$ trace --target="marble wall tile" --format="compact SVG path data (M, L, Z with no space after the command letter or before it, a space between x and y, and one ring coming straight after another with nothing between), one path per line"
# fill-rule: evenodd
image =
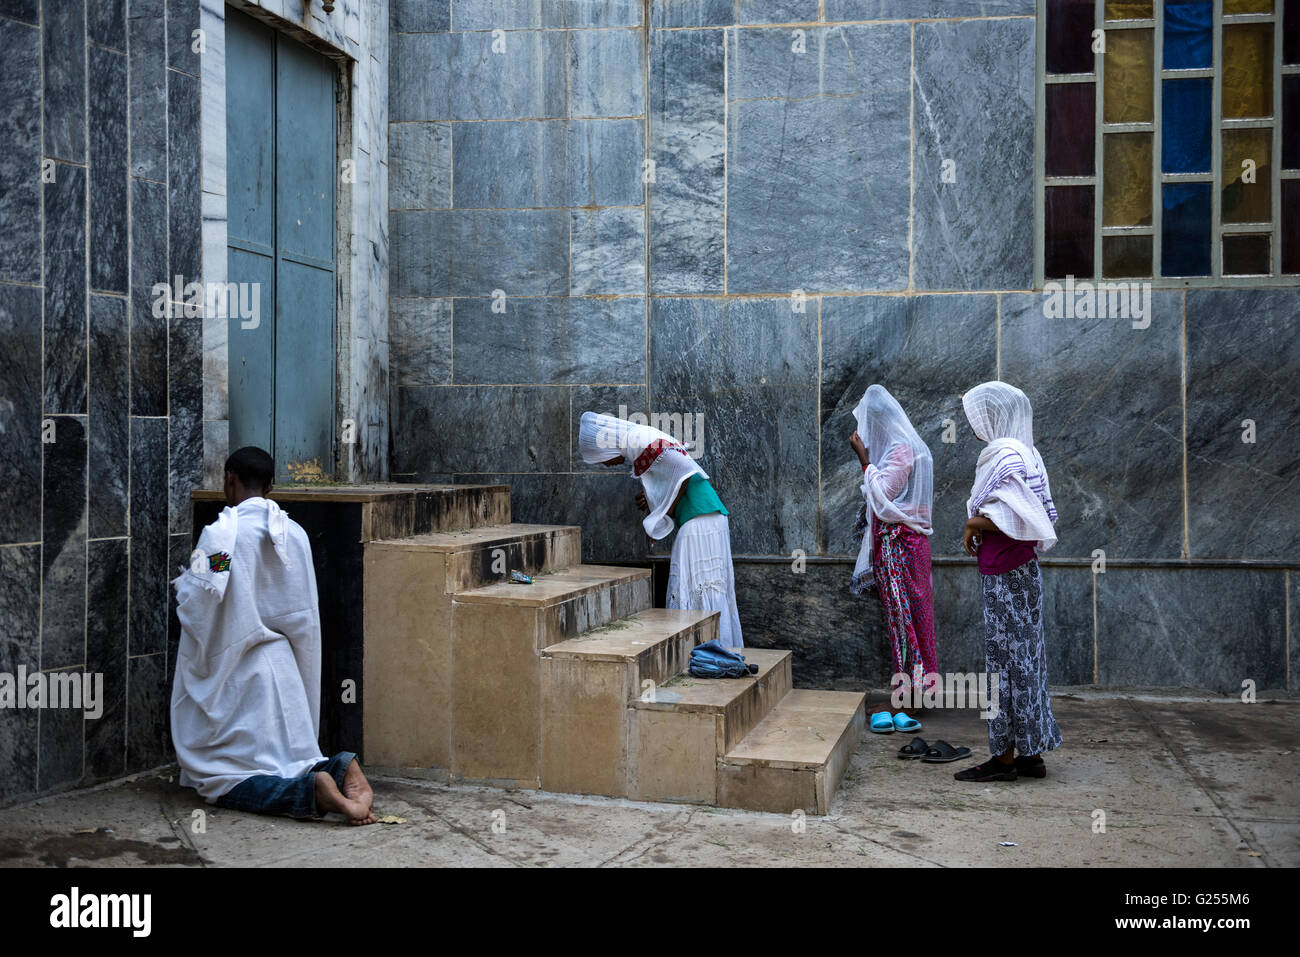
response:
M569 213L549 210L499 211L403 211L392 213L393 254L392 295L407 297L484 296L499 288L509 296L550 295L568 293Z
M134 178L131 184L132 223L131 249L131 411L132 415L166 415L167 404L167 320L154 315L154 295L151 287L157 283L170 283L167 272L166 189L162 184Z
M395 32L427 33L444 32L450 29L450 0L389 0L391 30Z
M643 115L645 111L645 50L642 33L636 30L612 30L580 31L568 33L570 112L572 116L626 116Z
M968 17L1033 16L1035 12L1034 0L825 0L825 18L831 20L921 19Z
M1092 571L1085 567L1043 566L1043 624L1049 686L1093 684ZM982 580L973 560L959 565L936 565L933 569L937 656L940 672L983 673L986 667Z
M570 428L571 471L606 473L605 467L600 464L587 465L579 451L579 437L581 417L587 411L618 417L622 411L624 415L635 413L648 414L645 384L631 385L576 385L571 389ZM610 471L626 474L631 466L618 466Z
M175 672L177 655L182 635L177 609L176 591L170 585L170 579L175 578L190 564L197 534L192 535L189 529L191 521L186 521L187 529L184 533L168 535L168 550L167 573L169 581L168 597L167 648L167 670L166 679L168 688L172 686Z
M203 454L202 364L202 319L179 316L170 320L169 403L169 532L187 532L190 524L190 492L201 485Z
M126 685L128 617L128 589L122 587L121 573L128 567L129 541L123 538L88 542L87 553L88 575L87 584L86 673L103 675L102 715L97 719L87 719L85 726L85 772L88 779L101 779L125 773Z
M452 117L451 108L452 76L457 76L457 85L463 81L460 73L452 74L453 37L448 34L396 34L390 36L389 77L390 121L446 120Z
M0 672L15 674L20 664L30 672L39 668L39 638L41 551L40 544L0 548ZM37 750L38 710L4 709L0 718L0 766L7 768L7 773L0 776L0 802L15 801L35 792L37 787Z
M124 53L127 47L126 34L126 0L93 0L87 7L87 34L89 39L95 43ZM93 62L89 71L92 77L96 75Z
M41 549L39 544L0 547L0 582L4 586L0 591L0 666L0 672L13 674L18 665L25 665L30 672L40 666L40 611Z
M735 562L736 599L746 646L788 649L793 653L793 675L797 687L853 689L886 686L892 669L888 639L878 607L868 601L854 598L846 589L852 567L835 564L807 564L803 573L795 573L792 563L763 564Z
M631 206L644 204L644 192L641 174L645 159L644 124L641 119L574 119L566 124L567 185L568 189L566 206Z
M491 299L461 299L456 301L453 339L454 381L459 384L521 383L631 383L645 380L645 304L642 298L602 299L560 298L510 300L505 315L491 312Z
M4 397L0 401L0 425L6 438L6 454L0 457L0 544L25 543L41 540L40 510L35 506L41 496L42 430L41 389L42 365L40 315L43 292L35 287L0 284L0 381L6 384Z
M127 726L126 769L130 772L153 768L174 759L168 730L170 690L166 682L166 654L160 653L128 658Z
M394 298L389 301L389 344L390 376L394 387L450 384L452 371L452 299L400 299Z
M166 129L165 119L167 107L166 60L161 54L165 47L165 25L162 17L136 17L133 10L129 23L130 167L132 176L163 182L166 178Z
M643 293L645 289L646 239L645 210L640 207L591 210L574 210L571 214L571 295L610 295Z
M51 413L77 414L86 412L86 347L87 331L86 172L84 168L59 163L54 166L55 181L45 184L45 229L44 328L45 374L44 409Z
M0 195L0 221L10 225L0 246L0 280L38 283L42 280L41 231L39 224L41 217L41 39L39 30L13 21L0 19L0 51L6 66L0 74L0 128L3 132L5 149L0 150L0 181L6 184Z
M203 365L204 415L205 419L224 419L228 411L228 377L229 373L228 344L229 331L228 320L219 316L205 314L203 318ZM203 276L205 283L225 282L228 278L227 247L226 197L205 192L201 194L203 213Z
M42 641L41 666L45 670L84 662L84 653L87 511L86 503L87 451L86 423L84 417L58 416L53 419L55 441L43 444L44 452L42 511L44 540L42 578Z
M493 52L494 36L488 32L458 33L446 35L394 35L393 63L398 64L399 40L451 41L451 75L456 78L450 89L451 118L461 120L563 117L569 114L569 104L566 100L568 51L565 31L533 31L505 33L505 52ZM395 115L393 119L440 119L444 116L415 116Z
M207 489L217 489L222 487L224 476L224 463L229 453L229 420L204 420L203 425L204 442L203 487Z
M934 529L931 546L934 555L962 555L961 534L976 461L982 445L966 425L959 396L970 387L996 376L996 297L992 295L938 295L913 297L828 297L822 300L821 423L823 547L829 554L857 554L858 547L850 535L861 501L861 469L847 442L856 425L852 412L870 384L884 384L898 400L929 447L934 463ZM952 422L953 443L943 442L946 422Z
M168 91L168 210L169 278L181 274L185 283L202 280L202 246L200 89L199 80L186 74L173 74L170 79Z
M125 293L128 288L128 249L127 61L125 56L92 46L87 50L93 82L89 86L89 138L90 288Z
M641 0L606 0L600 3L589 0L452 0L451 20L455 30L462 31L503 29L609 27L641 25Z
M167 592L167 570L168 423L165 418L133 417L131 421L130 596L129 649L131 655L153 654L164 651L166 640Z
M1033 283L1033 219L1035 76L1035 27L1032 19L917 24L915 29L914 74L914 286L925 289L988 289L1029 288Z
M651 289L654 294L721 292L724 284L725 209L725 119L724 32L708 31L655 31L651 34L650 69L655 79L650 85L650 157L654 163L654 180L649 184Z
M46 792L76 783L82 778L84 763L84 711L80 709L51 707L41 711L39 734L39 752L38 785L41 791ZM53 680L56 675L73 675L81 681L82 667L76 666L51 672L48 677Z
M44 154L75 163L85 163L86 81L85 62L85 0L61 0L57 3L45 3L43 13L43 58Z
M452 198L451 183L452 136L450 123L391 123L389 135L390 188L388 202L392 209L425 209L450 207Z
M40 0L0 0L0 13L7 17L11 17L29 24L38 24L40 19Z
M703 414L705 434L698 440L700 464L731 511L732 548L735 553L788 554L795 548L811 553L817 549L817 395L816 391L817 331L816 313L791 314L788 300L653 299L650 317L650 402L652 413Z
M817 21L819 17L820 0L736 0L736 23L741 24L755 24Z
M166 0L167 40L167 66L173 70L185 72L196 77L200 74L201 54L194 49L195 40L193 33L200 28L200 0Z
M434 164L453 167L455 205L459 208L505 208L631 205L643 203L641 176L644 154L643 123L637 119L511 121L457 124L452 158L434 158ZM394 135L405 127L394 125Z
M910 51L909 28L899 25L882 26L814 28L806 32L805 52L795 50L790 29L749 29L733 31L730 38L729 84L728 95L732 101L760 98L796 99L821 96L854 96L879 89L907 92L907 79L897 71L910 65L898 57ZM863 54L884 58L882 62L873 64L860 58Z
M640 523L641 515L634 503L639 484L626 470L613 469L608 473L534 473L525 475L496 473L459 474L453 477L456 483L485 484L502 483L510 485L512 522L580 525L582 529L582 560L588 563L618 562L644 564L648 553L645 533ZM656 554L667 554L672 546L670 542L656 545Z
M202 187L204 191L224 196L226 191L226 87L224 3L213 0L204 0L201 10L201 27L204 31L206 48L201 59L201 124L203 179ZM207 217L205 208L205 225Z
M910 30L904 25L810 29L807 54L791 53L789 35L782 29L737 31L735 75L738 79L728 119L727 289L733 293L779 293L791 291L899 289L906 287L908 271L907 228L909 196L909 100ZM823 81L829 89L852 91L808 97L806 90Z
M1054 557L1090 557L1095 549L1103 549L1109 558L1179 558L1182 544L1182 452L1181 359L1182 293L1156 291L1151 297L1150 328L1137 329L1125 318L1045 319L1043 293L1003 295L1001 311L1001 378L1024 389L1034 406L1035 442L1047 466L1060 519Z
M405 439L393 445L393 473L510 471L520 473L565 471L569 464L569 390L561 386L450 386L442 387L404 387L394 390L394 432ZM521 430L516 441L502 440L503 423L515 423ZM452 421L460 424L455 431L446 427Z
M727 26L735 22L735 7L734 0L651 0L649 21L652 28L685 27Z
M165 16L165 0L128 0L128 19L147 18L157 18ZM249 0L264 8L267 4L258 0Z
M1288 645L1290 649L1289 668L1289 681L1288 690L1295 690L1300 689L1300 643L1297 639L1297 623L1300 623L1300 597L1296 590L1300 580L1293 571L1287 571L1288 594L1290 598L1290 611L1288 619L1291 624L1291 630L1288 636Z
M1292 289L1251 289L1247 290L1188 290L1186 296L1187 406L1187 483L1190 556L1195 557L1296 559L1300 554L1300 526L1292 518L1300 507L1300 394L1294 386L1300 376L1300 329L1297 325L1296 292ZM1255 443L1243 442L1248 418L1255 422Z
M1111 568L1097 578L1097 618L1098 668L1102 685L1194 687L1239 695L1244 680L1252 679L1258 689L1281 689L1286 684L1284 572L1243 569L1149 569Z
M936 654L940 673L982 673L985 669L985 627L983 615L982 579L974 560L959 565L939 564L932 566ZM879 600L873 595L864 600L872 613L879 618L888 648L887 628ZM843 568L847 579L852 572L852 566L847 564ZM887 659L887 669L893 673L892 658ZM1090 594L1086 607L1091 612ZM1045 605L1047 596L1045 575Z

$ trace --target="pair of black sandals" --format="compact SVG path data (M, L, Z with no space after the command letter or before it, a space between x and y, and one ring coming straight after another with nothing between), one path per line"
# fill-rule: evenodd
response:
M967 758L972 754L971 749L964 747L954 747L945 741L936 741L933 745L929 745L923 738L916 737L907 745L899 749L898 754L899 759L919 759L926 763L947 763Z

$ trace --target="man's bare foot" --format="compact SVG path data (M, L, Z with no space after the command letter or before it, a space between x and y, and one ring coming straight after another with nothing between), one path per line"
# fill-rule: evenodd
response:
M317 773L315 783L317 810L323 813L333 812L341 814L348 818L350 824L357 825L369 824L375 821L369 804L352 800L341 793L331 774L322 771Z
M354 757L347 769L341 791L345 798L363 805L367 811L366 820L352 823L373 823L375 819L373 813L373 791L362 771L358 762Z

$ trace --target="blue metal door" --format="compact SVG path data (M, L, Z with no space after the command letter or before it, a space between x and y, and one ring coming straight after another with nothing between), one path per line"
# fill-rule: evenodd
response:
M277 481L332 477L334 468L335 308L335 66L327 59L249 17L226 8L228 274L242 309L231 309L229 324L229 410L230 446L256 445L271 451L277 464Z

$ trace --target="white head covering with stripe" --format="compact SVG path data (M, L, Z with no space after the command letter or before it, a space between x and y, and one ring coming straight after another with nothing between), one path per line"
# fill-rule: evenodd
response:
M685 447L670 435L654 428L611 416L587 411L581 417L579 435L579 450L586 464L602 464L620 456L632 466L632 475L641 481L651 512L642 522L648 536L656 541L665 538L675 529L675 523L668 513L685 481L696 473L707 479L707 475L688 454Z
M963 396L963 407L977 437L988 443L977 462L975 479L967 505L969 517L980 514L990 518L1002 532L1015 539L1034 542L1038 552L1048 551L1058 541L1053 527L1058 517L1051 494L1046 468L1034 444L1032 408L1027 396L1019 389L1000 381L981 383Z

